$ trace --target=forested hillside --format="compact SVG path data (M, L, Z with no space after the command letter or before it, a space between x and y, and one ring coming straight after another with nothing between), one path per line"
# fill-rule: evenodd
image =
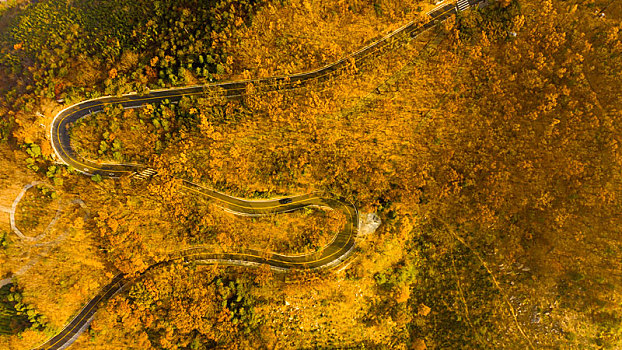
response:
M116 273L124 273L135 281L98 311L90 328L72 346L77 349L155 348L160 349L364 348L381 349L617 349L622 347L622 153L622 108L622 2L607 0L502 0L456 14L412 40L403 40L326 80L283 91L259 84L247 85L242 99L228 100L219 88L207 88L202 96L185 97L179 102L150 103L137 110L113 106L70 125L71 145L82 157L102 163L141 163L158 172L153 178L85 176L57 162L49 140L49 124L60 110L85 99L189 85L299 73L332 63L413 20L424 22L432 1L249 0L69 1L65 0L8 1L0 5L0 185L0 209L10 207L21 186L38 180L17 205L16 222L28 238L20 238L0 219L0 279L15 275L12 283L0 288L0 348L32 349L59 331ZM326 245L347 224L343 212L322 207L258 218L235 216L182 186L185 179L239 198L262 199L315 192L332 193L352 202L361 213L377 212L383 223L375 233L357 239L357 254L336 270L278 272L266 267L203 265L182 262L151 268L178 250L201 246L221 253L250 248L286 254L308 254Z

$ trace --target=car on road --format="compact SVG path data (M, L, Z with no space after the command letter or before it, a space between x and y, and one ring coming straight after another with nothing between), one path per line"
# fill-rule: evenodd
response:
M283 205L286 204L293 202L291 198L284 198L279 200L279 203Z

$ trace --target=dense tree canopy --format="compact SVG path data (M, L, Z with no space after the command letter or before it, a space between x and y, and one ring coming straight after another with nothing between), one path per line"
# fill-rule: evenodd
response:
M418 37L341 71L328 81L281 92L262 85L248 86L242 99L226 100L217 89L205 89L205 95L128 110L113 105L72 125L72 145L83 157L102 162L137 162L155 169L159 175L150 179L85 177L54 161L46 130L52 117L69 104L98 96L231 79L294 73L328 64L413 19L424 21L423 11L433 6L427 1L384 0L380 1L74 1L44 0L31 3L9 2L0 6L0 167L0 181L0 206L9 207L19 182L39 179L47 184L24 198L18 223L34 233L44 228L59 202L66 208L44 242L27 243L10 233L8 225L0 226L1 278L33 265L0 292L0 347L31 348L53 334L117 272L127 273L134 282L109 302L75 346L88 349L136 347L166 349L241 348L519 348L615 349L622 346L621 299L622 156L619 149L622 94L622 4L606 0L534 1L530 0L494 1L485 8L461 12ZM298 271L281 275L264 266L255 268L167 264L149 270L173 251L199 245L218 251L252 248L294 254L314 251L326 244L346 223L343 212L321 208L264 218L240 218L225 212L204 198L181 190L182 178L237 196L256 199L317 191L337 194L356 204L360 212L377 212L384 222L376 233L359 239L356 258L333 272Z

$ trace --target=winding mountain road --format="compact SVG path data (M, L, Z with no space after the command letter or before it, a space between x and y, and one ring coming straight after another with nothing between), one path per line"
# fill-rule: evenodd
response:
M429 12L428 22L413 21L379 40L340 60L317 70L288 76L213 84L153 91L142 95L132 94L116 97L103 97L78 103L63 110L54 118L50 130L50 138L53 149L59 160L84 174L115 178L127 174L142 174L153 175L153 171L140 164L101 164L81 157L71 146L69 130L77 120L102 111L106 106L119 105L125 108L139 108L145 104L156 104L164 101L177 102L187 96L204 96L206 87L219 87L226 98L237 99L243 96L250 84L270 90L280 90L293 89L307 84L325 81L337 75L353 63L357 65L370 56L376 56L393 47L399 40L413 38L459 11L480 2L479 0L459 0L458 7L455 2L442 5ZM279 200L252 201L235 198L187 181L183 182L184 189L207 197L222 208L240 215L262 215L288 212L311 206L329 207L344 212L348 221L343 230L336 235L330 243L318 251L310 254L291 256L249 249L233 253L215 253L199 247L174 253L163 263L158 263L147 270L176 261L238 265L268 265L273 269L282 271L301 268L313 269L330 268L338 265L351 255L355 246L355 238L359 228L359 214L356 207L342 198L320 193L312 193ZM120 273L107 285L55 336L37 349L63 349L69 346L89 324L98 308L132 281Z

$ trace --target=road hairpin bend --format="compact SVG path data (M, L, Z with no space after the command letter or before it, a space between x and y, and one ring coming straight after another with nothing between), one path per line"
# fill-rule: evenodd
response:
M427 22L413 21L381 39L342 59L314 71L286 76L252 80L238 81L152 91L142 95L132 94L115 97L109 96L85 101L71 106L59 112L51 123L50 138L53 150L58 160L86 175L99 175L103 177L117 178L123 175L146 177L155 175L155 171L139 164L100 164L80 157L71 146L69 129L74 122L91 114L103 111L104 107L117 105L126 108L139 108L146 104L156 104L166 101L175 103L187 96L204 96L206 87L220 88L227 99L240 99L251 84L270 90L286 90L328 80L339 74L352 64L359 64L369 57L373 57L394 47L398 41L413 38L458 12L479 2L478 0L460 0L460 9L453 3L442 5L429 12ZM359 215L356 207L343 198L321 193L313 193L292 197L262 201L245 200L229 196L188 181L183 181L183 189L205 196L222 208L241 215L262 215L289 212L312 206L328 207L345 213L347 221L342 231L337 234L330 243L318 251L310 254L291 256L249 249L230 253L214 253L200 247L192 248L171 254L168 260L147 269L176 261L233 265L267 265L278 271L286 271L292 269L324 269L336 267L351 255L355 246L355 238L359 228ZM89 324L99 307L132 281L120 273L92 299L81 310L61 331L37 349L63 349L69 346Z

